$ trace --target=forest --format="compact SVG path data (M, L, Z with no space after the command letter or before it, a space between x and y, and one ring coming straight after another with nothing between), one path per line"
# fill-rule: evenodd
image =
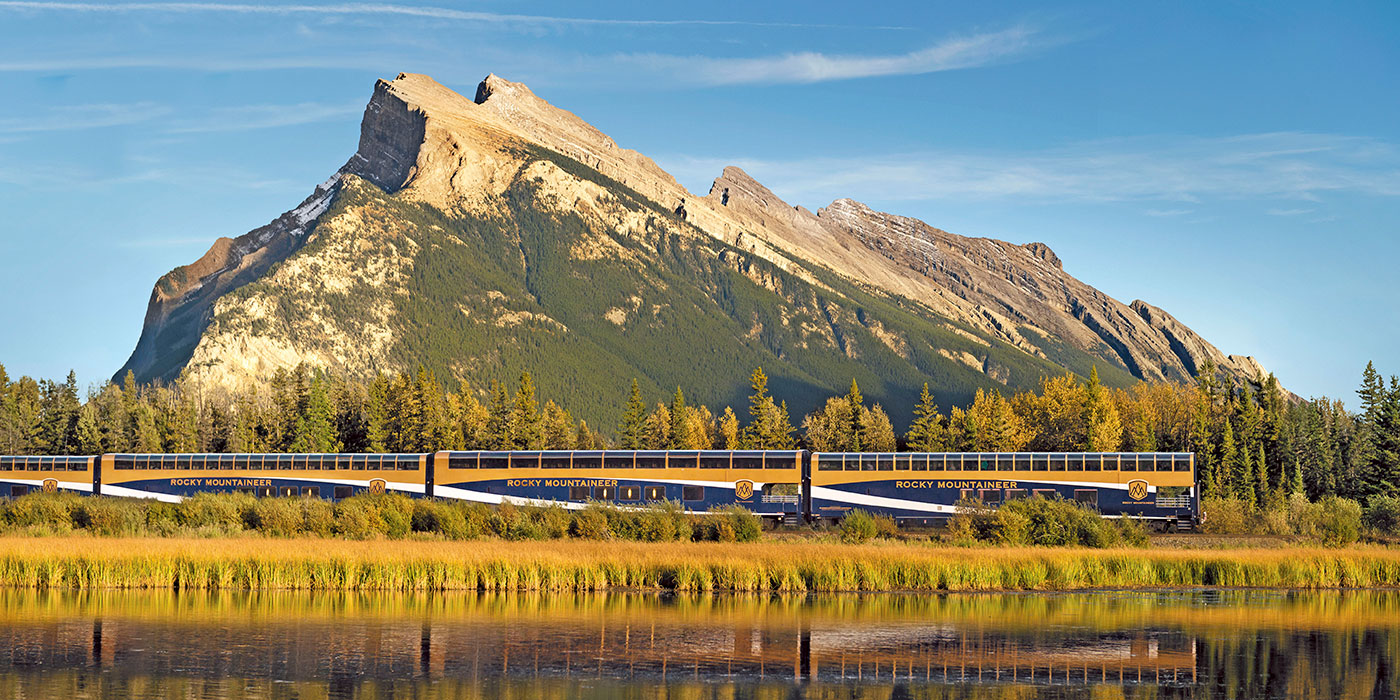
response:
M1362 374L1356 412L1329 398L1300 399L1283 390L1273 375L1239 383L1207 364L1193 384L1143 382L1121 390L1100 385L1095 369L1084 379L1071 374L1042 378L1038 390L1009 393L978 391L972 403L943 410L925 383L911 423L901 435L882 406L865 401L856 382L807 416L792 417L783 398L773 395L762 367L751 372L748 406L719 408L688 403L680 386L670 397L644 397L636 380L617 391L618 424L594 427L570 415L568 396L540 397L527 371L513 385L452 386L425 370L355 380L305 366L275 372L264 385L235 390L206 387L185 378L140 386L129 374L125 382L80 389L72 372L64 381L10 376L0 364L0 454L89 454L131 452L419 452L447 449L809 449L823 451L1188 451L1196 453L1202 497L1227 500L1248 511L1280 507L1296 495L1313 501L1336 496L1365 503L1400 496L1400 378L1382 376L1369 362Z

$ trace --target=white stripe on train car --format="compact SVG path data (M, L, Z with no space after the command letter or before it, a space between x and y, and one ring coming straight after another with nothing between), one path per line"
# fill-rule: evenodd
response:
M111 496L152 499L169 503L179 503L185 498L178 495L160 493L118 486L103 484L101 488L102 495Z
M954 506L854 493L825 487L813 486L811 490L811 497L814 501L818 499L822 500L851 503L870 506L937 513L952 513L957 511Z
M558 505L568 509L583 509L588 504L571 502L548 500L498 494L492 494L449 486L435 485L433 494L437 497L448 497L496 505L507 503L515 505L546 506Z
M93 487L91 481L83 482L72 482L58 481L59 488L84 491L91 491ZM24 484L42 487L44 479L35 480L27 479L3 478L0 483L5 483Z

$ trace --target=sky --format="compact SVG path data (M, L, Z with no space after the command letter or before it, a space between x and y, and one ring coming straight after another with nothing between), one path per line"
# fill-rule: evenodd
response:
M375 79L422 72L469 96L488 72L519 82L654 160L701 195L725 165L739 165L790 203L816 209L844 196L963 235L1048 243L1071 274L1126 303L1140 299L1167 310L1227 353L1254 356L1294 393L1356 401L1355 388L1368 360L1385 374L1400 374L1400 282L1400 3L1295 2L1045 3L889 2L533 3L486 0L470 3L0 2L0 359L11 375L59 378L74 370L83 386L107 380L135 346L153 284L163 272L198 259L219 236L237 236L297 205L355 152L361 115Z

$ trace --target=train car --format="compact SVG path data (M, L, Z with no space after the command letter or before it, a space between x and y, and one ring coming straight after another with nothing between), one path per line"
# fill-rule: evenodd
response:
M244 492L259 496L285 496L314 497L338 500L362 493L396 492L412 496L423 496L429 491L429 454L108 454L101 457L101 495L150 498L174 503L199 492Z
M33 492L51 492L64 491L93 494L96 484L98 456L0 456L0 497L18 497Z
M704 512L715 506L740 505L759 515L773 518L800 517L805 451L518 451L514 452L439 452L434 455L434 496L495 504L506 503L544 505L559 504L569 508L581 508L591 501L640 506L650 502L677 501L689 512Z
M853 508L883 514L911 523L936 524L953 515L957 501L972 498L994 507L1010 499L1035 497L1071 499L1096 509L1106 517L1138 517L1155 521L1163 527L1187 529L1197 520L1198 507L1193 453L812 453L810 460L811 490L810 513L813 518L838 519Z

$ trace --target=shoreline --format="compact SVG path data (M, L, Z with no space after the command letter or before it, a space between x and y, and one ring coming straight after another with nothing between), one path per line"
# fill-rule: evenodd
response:
M567 540L519 542L491 540L460 542L418 540L109 538L58 536L54 537L0 537L0 587L44 589L305 590L366 591L598 591L613 590L762 593L843 592L1011 592L1217 588L1322 589L1372 589L1400 587L1400 549L1364 546L1339 549L1306 547L1191 550L1169 549L967 548L904 543L848 544L788 542L728 543L655 543Z

